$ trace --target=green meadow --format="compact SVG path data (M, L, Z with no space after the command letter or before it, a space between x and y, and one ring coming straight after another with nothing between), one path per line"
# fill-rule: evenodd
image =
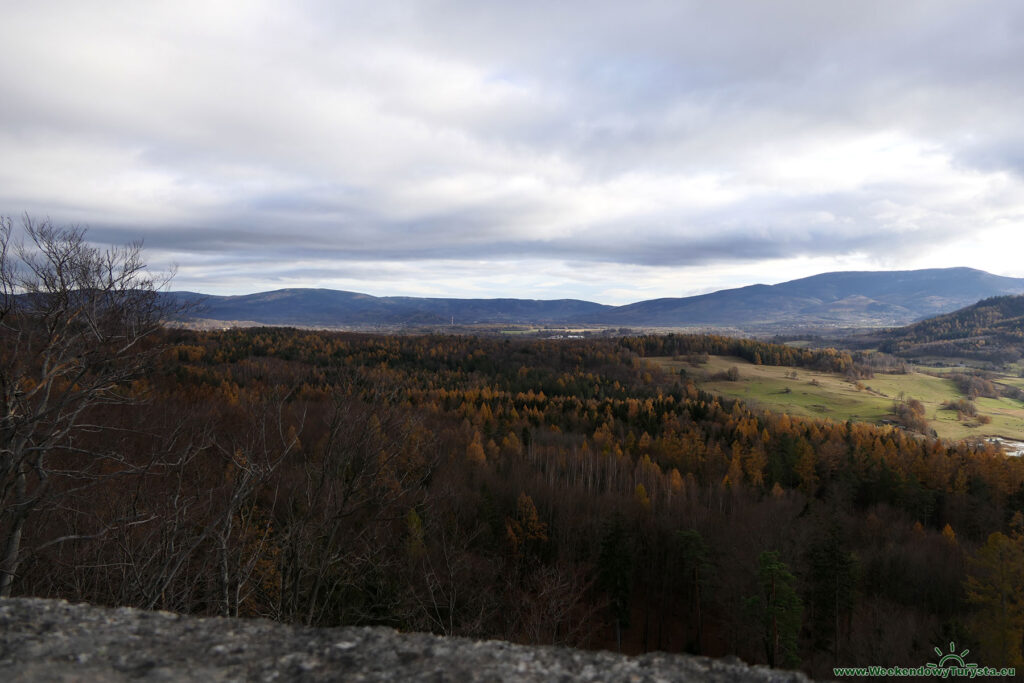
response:
M837 374L790 367L755 365L739 358L712 356L706 364L695 366L685 361L662 358L650 359L671 372L686 371L704 390L729 398L740 398L750 406L793 415L877 423L892 418L893 401L914 398L925 404L927 420L939 437L956 440L973 437L996 436L1014 440L1024 440L1024 402L1009 398L989 399L979 397L975 402L979 414L991 418L990 424L979 424L977 418L958 419L957 411L941 409L944 402L965 398L953 381L920 372L901 374L877 374L871 379L851 381ZM711 381L705 377L726 371L735 366L739 372L739 381ZM998 381L1023 387L1024 379L1008 377Z

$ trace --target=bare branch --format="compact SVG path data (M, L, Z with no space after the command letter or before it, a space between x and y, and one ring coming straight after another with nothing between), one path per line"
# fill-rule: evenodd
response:
M83 418L91 408L127 403L134 399L124 388L154 362L162 347L153 341L168 314L167 303L158 296L170 277L150 274L143 259L141 242L102 250L86 241L86 229L76 226L58 227L48 219L38 222L26 215L23 219L22 238L16 241L10 218L0 217L0 545L0 598L9 595L19 562L21 533L28 518L54 495L53 476L69 481L111 476L94 468L101 458L76 445L75 436L95 431L100 425ZM78 465L55 467L51 459L57 453L77 458Z

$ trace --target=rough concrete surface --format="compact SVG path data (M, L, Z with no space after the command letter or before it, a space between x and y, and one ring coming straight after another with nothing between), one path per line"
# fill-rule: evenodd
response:
M20 598L0 600L0 681L114 682L127 681L480 681L807 681L803 674L747 666L735 658L722 660L658 653L635 657L565 648L520 646L504 642L439 637L427 634L402 633L386 628L309 628L289 626L258 619L197 618L162 612L68 604L64 601Z

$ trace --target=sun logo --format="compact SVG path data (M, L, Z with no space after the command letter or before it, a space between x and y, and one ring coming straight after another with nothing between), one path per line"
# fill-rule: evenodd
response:
M949 667L966 668L975 668L979 665L975 663L966 663L962 658L971 652L967 649L957 655L954 642L949 642L949 653L944 653L937 647L933 648L936 653L940 658L938 663L927 663L927 667L934 668L945 668Z

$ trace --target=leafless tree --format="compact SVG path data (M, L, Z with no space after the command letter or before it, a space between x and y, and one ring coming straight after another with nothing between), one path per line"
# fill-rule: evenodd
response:
M87 242L83 228L56 226L48 220L37 223L26 216L19 236L8 218L0 218L0 598L9 596L19 567L23 533L33 514L52 502L58 494L130 468L123 455L96 446L97 440L80 437L103 429L100 416L105 408L138 400L130 385L162 351L154 339L169 311L159 293L171 277L151 275L142 257L141 242L103 250Z
M303 468L285 475L284 504L280 506L283 545L281 618L313 625L344 622L359 617L357 604L342 605L337 595L354 590L388 563L389 527L401 521L421 491L436 463L432 437L415 418L392 406L386 407L381 387L366 388L376 396L367 403L357 398L352 387L337 390L328 412L306 422L322 434L307 454Z

